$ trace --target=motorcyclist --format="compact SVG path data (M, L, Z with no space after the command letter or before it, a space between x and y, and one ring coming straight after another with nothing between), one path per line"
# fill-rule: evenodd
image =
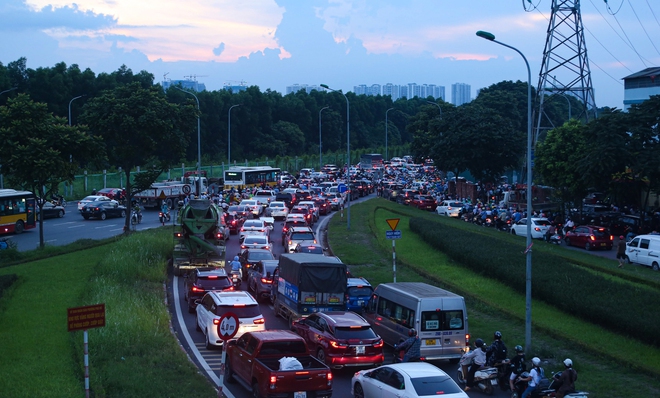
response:
M577 372L573 369L572 365L572 359L566 358L563 362L565 368L562 372L555 374L554 378L556 381L556 398L563 398L567 394L575 391L575 387L574 383L577 379Z
M239 272L240 274L242 267L238 256L234 256L233 261L230 262L231 270L233 272Z
M511 360L510 365L512 372L509 378L509 384L511 391L515 391L514 386L514 382L517 377L523 373L526 369L524 349L521 345L516 345L514 349L515 349L516 354Z
M169 219L169 210L170 210L166 202L164 201L163 200L161 207L161 211L165 217Z
M132 211L136 214L137 218L137 221L140 222L142 217L141 209L137 201L135 201L133 202Z
M487 348L484 343L483 339L477 338L475 342L475 349L469 352L463 356L462 360L461 365L467 365L469 362L469 369L467 373L466 380L466 384L465 391L469 391L473 387L474 381L474 377L477 370L486 363L486 352Z
M530 371L528 377L520 379L528 382L527 388L526 388L521 397L522 398L527 398L536 388L539 384L541 380L544 376L543 368L540 367L541 361L539 357L534 357L532 360L533 367Z
M497 362L501 362L507 359L507 348L502 339L502 334L499 330L494 333L494 340L492 344L488 347L487 352L487 364L492 367Z
M405 351L405 353L402 362L418 361L421 355L420 350L421 345L421 341L417 335L417 331L414 329L409 329L408 334L409 338L395 348L398 352Z

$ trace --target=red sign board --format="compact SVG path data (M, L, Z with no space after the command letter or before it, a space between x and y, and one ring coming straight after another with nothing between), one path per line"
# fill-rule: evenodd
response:
M67 318L68 330L69 332L73 331L84 330L92 328L105 327L105 304L99 304L81 307L67 308Z
M239 326L239 320L237 315L231 312L227 312L220 317L220 321L218 327L218 334L220 338L224 341L230 340L237 334Z

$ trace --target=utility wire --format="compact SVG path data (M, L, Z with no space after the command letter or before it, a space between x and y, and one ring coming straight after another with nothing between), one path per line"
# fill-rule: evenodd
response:
M647 37L651 43L658 53L659 55L660 53L654 42L650 37L633 7L631 2L628 0L628 4L629 4L634 14Z
M648 1L649 0L646 0L646 2L651 12L651 13L656 21L656 22L660 27L660 21L658 21L658 19L653 10L651 7L651 6Z
M624 85L621 81L621 80L614 77L608 73L596 63L590 60L590 64L595 66L608 76L614 81L623 86Z
M604 0L604 2L605 2L609 13L614 16L616 14L620 11L623 5L623 0L622 0L620 5L616 12L612 11L611 7L609 5L608 0Z
M592 37L597 42L622 66L629 70L632 73L634 73L627 65L619 60L603 43L598 40L597 36L592 33L588 28L584 27L584 28ZM590 62L592 62L591 58L589 58Z
M538 9L538 5L540 4L541 0L538 0L538 1L535 6L532 2L532 0L522 0L522 4L524 9L526 12L530 12ZM525 4L526 2L529 3L530 7L528 10L528 8Z
M613 16L619 27L630 44L630 45L633 50L638 56L646 68L648 66L644 59L634 46L634 45L621 25L616 15L613 15Z

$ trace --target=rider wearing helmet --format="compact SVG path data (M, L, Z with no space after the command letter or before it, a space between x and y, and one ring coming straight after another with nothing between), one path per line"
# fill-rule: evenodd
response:
M238 256L234 256L233 262L232 260L230 264L231 266L231 271L241 271L241 264Z
M421 356L420 349L421 345L421 341L417 335L416 329L412 328L408 332L408 339L396 347L397 351L401 352L405 350L405 353L402 362L419 361Z
M565 367L564 371L556 373L554 377L557 383L556 388L556 398L563 398L567 394L575 391L575 387L574 383L577 379L577 372L573 369L572 365L572 359L566 358L563 362Z
M514 349L517 355L512 358L510 366L511 366L512 372L509 378L509 385L512 391L514 391L514 382L517 377L525 372L526 368L525 361L525 355L523 347L520 345L516 345Z
M502 340L502 334L500 331L494 332L494 340L488 349L487 354L487 364L492 367L497 362L501 362L507 359L507 355L508 351L506 346Z
M532 360L533 367L530 372L529 377L521 379L528 382L528 385L520 398L527 398L536 388L539 384L541 380L544 376L543 368L540 367L541 361L538 357L534 357Z
M470 365L466 378L466 386L465 391L469 391L473 386L474 380L474 376L477 370L481 367L486 364L486 355L487 347L484 342L481 338L477 338L475 342L475 349L469 352L462 357L461 365Z

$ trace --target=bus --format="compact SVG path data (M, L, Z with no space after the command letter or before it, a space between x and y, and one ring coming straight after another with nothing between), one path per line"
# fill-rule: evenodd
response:
M263 166L245 167L239 166L237 167L232 167L225 171L224 176L224 189L226 190L234 188L237 189L253 188L255 187L260 188L264 186L273 187L278 184L278 178L281 171L279 168L275 168L268 166Z
M382 169L384 165L383 158L381 154L377 154L365 154L361 155L360 160L360 168L363 170Z
M12 189L0 189L0 234L5 234L14 233L19 234L28 229L36 228L36 199L34 193L27 191L19 191Z

